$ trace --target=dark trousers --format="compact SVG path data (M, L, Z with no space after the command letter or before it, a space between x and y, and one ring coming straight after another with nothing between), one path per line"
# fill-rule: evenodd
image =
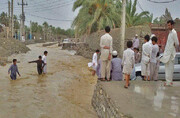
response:
M41 75L43 71L42 68L43 67L37 67L38 74Z
M11 74L10 76L12 80L16 80L17 76L16 78L16 74Z

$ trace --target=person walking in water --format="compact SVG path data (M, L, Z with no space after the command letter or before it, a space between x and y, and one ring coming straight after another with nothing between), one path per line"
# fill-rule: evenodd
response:
M174 85L173 84L172 80L173 82L174 66L174 62L176 54L176 47L180 46L179 45L179 42L176 30L174 28L174 22L173 20L169 20L167 23L168 29L169 29L169 33L165 49L163 56L163 57L159 60L165 64L165 74L166 82L164 83L165 87L166 85L170 86Z
M130 76L133 70L135 62L134 51L131 49L133 44L132 41L128 41L127 43L127 47L129 47L124 51L123 56L122 62L123 68L123 74L125 75L125 79L126 83L124 87L124 88L128 88L130 85L129 80L130 82Z
M101 66L101 73L102 81L105 81L106 78L108 82L109 80L110 82L110 76L111 62L112 54L113 46L112 48L113 42L113 40L109 33L110 33L111 30L109 26L108 25L105 29L105 33L106 32L101 38L100 43L101 50L101 54L100 58L102 63Z
M118 55L117 51L113 51L112 54L113 58L111 64L111 79L114 81L121 81L123 77L122 72L122 60L116 56L118 56Z
M144 79L146 82L146 80L150 81L150 60L152 51L152 47L150 43L149 44L150 36L148 35L147 34L144 38L144 42L145 42L142 47L142 57L141 64L142 76L144 77L143 81Z
M17 59L13 59L13 63L10 67L8 71L8 75L9 73L12 80L16 80L17 76L17 72L19 76L21 76L18 70L17 61Z
M44 56L43 54L42 61L44 62L43 73L44 74L48 73L47 72L47 58L48 52L46 51L44 51Z
M45 67L44 61L42 61L42 56L39 56L39 59L35 61L31 61L28 63L37 63L37 70L39 75L41 75L43 71L44 65Z

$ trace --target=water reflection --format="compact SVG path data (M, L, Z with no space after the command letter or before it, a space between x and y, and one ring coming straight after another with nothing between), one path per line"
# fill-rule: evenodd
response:
M162 86L158 87L157 91L155 91L156 95L154 97L154 109L157 111L162 108L162 103L165 96L164 89L165 91L165 87L160 87Z
M167 88L161 85L162 84L152 84L151 85L145 84L141 86L135 85L134 88L134 92L138 94L141 94L143 97L151 102L152 102L152 108L156 111L163 114L164 115L168 115L167 118L179 118L180 116L180 112L179 114L180 108L179 110L180 104L180 98L174 96L177 90L176 88ZM149 108L151 107L150 105Z

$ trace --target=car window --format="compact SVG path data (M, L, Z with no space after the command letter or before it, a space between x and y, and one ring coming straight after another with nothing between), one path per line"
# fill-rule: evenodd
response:
M180 57L178 57L178 64L180 64Z
M160 62L160 66L164 66L164 63Z
M176 66L178 64L180 64L180 57L179 56L175 58L175 62Z

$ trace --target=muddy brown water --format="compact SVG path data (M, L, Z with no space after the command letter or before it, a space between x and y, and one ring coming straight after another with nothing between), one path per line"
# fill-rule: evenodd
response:
M80 56L73 56L70 52L61 50L57 45L55 45L48 47L43 47L42 44L35 44L27 46L32 50L25 54L13 55L8 60L15 58L21 63L18 63L19 70L22 76L15 81L11 81L9 76L7 73L10 63L4 67L0 66L0 118L97 118L97 116L91 105L91 100L96 82L96 77L92 77L90 70L86 67L89 60L84 58ZM43 76L38 76L36 70L36 64L28 64L28 61L36 60L38 56L42 54L44 50L47 50L49 53L47 58L48 74Z

